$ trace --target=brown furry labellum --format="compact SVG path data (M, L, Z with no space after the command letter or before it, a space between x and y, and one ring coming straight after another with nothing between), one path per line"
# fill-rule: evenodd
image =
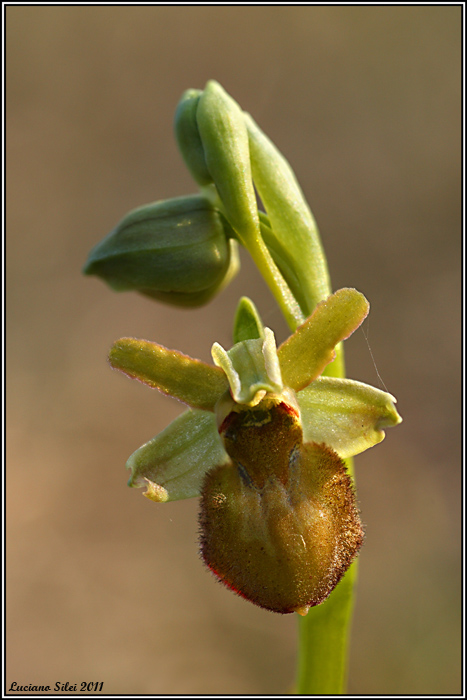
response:
M230 589L259 606L278 613L297 612L304 615L308 610L326 599L347 570L362 544L363 533L352 485L343 461L335 452L324 444L304 443L299 417L294 407L277 397L262 400L256 407L233 410L225 419L219 430L231 462L214 467L206 475L202 491L200 516L202 557L209 568Z

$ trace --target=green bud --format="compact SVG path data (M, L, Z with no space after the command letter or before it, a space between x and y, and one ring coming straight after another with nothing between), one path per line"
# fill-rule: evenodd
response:
M212 184L213 180L208 170L205 158L204 149L198 127L196 115L199 102L202 91L198 90L190 89L183 94L176 111L174 124L175 132L179 148L186 165L193 177L199 185L204 186Z
M204 150L205 161L215 184L229 221L235 230L243 244L248 248L250 244L260 238L260 232L257 205L251 172L248 135L243 113L239 106L216 81L210 80L199 99L196 115L197 122Z
M147 296L169 303L181 306L198 306L205 303L231 280L239 267L236 241L229 240L233 232L223 215L202 196L195 195L156 202L136 209L127 214L112 232L92 250L83 270L85 274L98 276L116 291L137 291Z

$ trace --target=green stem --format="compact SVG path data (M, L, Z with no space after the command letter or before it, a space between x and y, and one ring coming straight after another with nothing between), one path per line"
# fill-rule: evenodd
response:
M291 330L298 328L306 319L300 307L289 286L274 261L258 230L258 235L255 239L252 235L245 236L236 231L237 240L247 249L261 274L269 287ZM200 187L202 193L229 221L229 216L214 184ZM233 229L235 230L232 222L230 221Z
M279 271L262 239L258 239L247 246L249 252L274 296L290 328L294 330L306 320L295 298L292 294L289 287Z
M354 589L358 566L354 563L326 601L310 610L308 615L299 619L299 645L297 679L295 693L312 695L345 694L347 670L348 642L353 607Z
M357 575L357 560L350 567L343 578L325 602L311 609L305 617L299 617L299 643L297 676L295 693L313 695L344 694L346 687L348 659L348 647L354 602L354 592ZM345 377L345 369L342 342L336 348L336 358L325 370L323 374L340 378ZM354 481L353 458L344 460L350 475Z
M306 616L298 616L299 632L299 642L297 675L294 693L313 695L344 694L346 685L349 635L354 602L354 590L357 573L357 565L355 561L326 601L318 606L311 608ZM274 293L273 286L276 280L271 284L271 267L275 266L264 243L249 252ZM345 378L343 347L341 342L336 348L336 359L325 369L324 374L340 378ZM301 324L295 306L286 308L284 315L293 331ZM322 285L318 299L324 298L331 293L328 280L326 263L324 258L324 279L315 280L316 284ZM288 301L287 296L281 293L277 298L283 311ZM349 474L354 479L353 459L346 459L346 463ZM323 298L323 288L327 291Z
M295 331L317 304L331 294L327 263L316 225L288 163L250 118L246 117L249 133L254 180L269 216L262 216L263 234L269 237L239 235L239 239L247 249L272 292L290 328ZM310 609L307 615L299 618L299 649L297 678L295 692L299 694L344 694L346 681L349 631L353 607L356 566L355 562L326 601ZM324 374L340 378L345 377L342 343L336 349L336 358L326 369ZM221 199L215 187L211 185L201 189L225 214ZM353 477L352 460L346 460L349 473ZM278 258L273 259L271 252Z

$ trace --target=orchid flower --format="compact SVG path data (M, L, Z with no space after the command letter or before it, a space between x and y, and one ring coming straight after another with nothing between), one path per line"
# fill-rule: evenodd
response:
M264 327L252 302L244 297L239 305L234 326L234 346L226 352L217 342L212 348L213 366L148 341L124 338L116 342L108 357L113 367L185 403L190 406L161 433L134 452L128 460L131 487L146 487L145 496L158 503L200 496L200 551L207 566L226 586L259 606L280 613L298 612L302 615L328 597L354 559L362 543L363 533L353 488L343 460L377 444L385 437L384 429L401 422L392 395L357 381L320 376L335 356L335 346L354 332L368 315L369 305L364 296L354 289L341 289L319 304L309 318L277 349L272 330Z

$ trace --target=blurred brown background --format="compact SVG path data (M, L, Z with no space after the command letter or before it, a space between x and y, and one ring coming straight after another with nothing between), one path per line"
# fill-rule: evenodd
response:
M291 162L317 219L328 256L334 287L355 286L367 295L373 309L364 327L379 374L397 401L405 423L388 433L386 442L356 459L359 500L368 537L361 555L358 599L353 626L349 692L375 694L460 692L460 73L461 7L374 7L49 7L7 7L7 324L8 413L7 590L8 614L7 683L103 682L107 693L287 693L295 673L296 619L259 610L221 587L203 567L197 555L197 503L193 500L158 506L126 487L125 461L130 454L182 411L176 402L109 370L105 356L114 339L129 335L151 339L209 361L212 342L230 345L231 322L239 295L250 295L281 342L288 332L266 287L245 255L241 273L220 298L196 312L171 309L132 294L114 295L99 281L79 274L88 252L128 210L143 203L196 191L177 151L172 128L174 110L183 91L215 78L259 123ZM348 376L381 386L364 334L359 330L347 344Z

